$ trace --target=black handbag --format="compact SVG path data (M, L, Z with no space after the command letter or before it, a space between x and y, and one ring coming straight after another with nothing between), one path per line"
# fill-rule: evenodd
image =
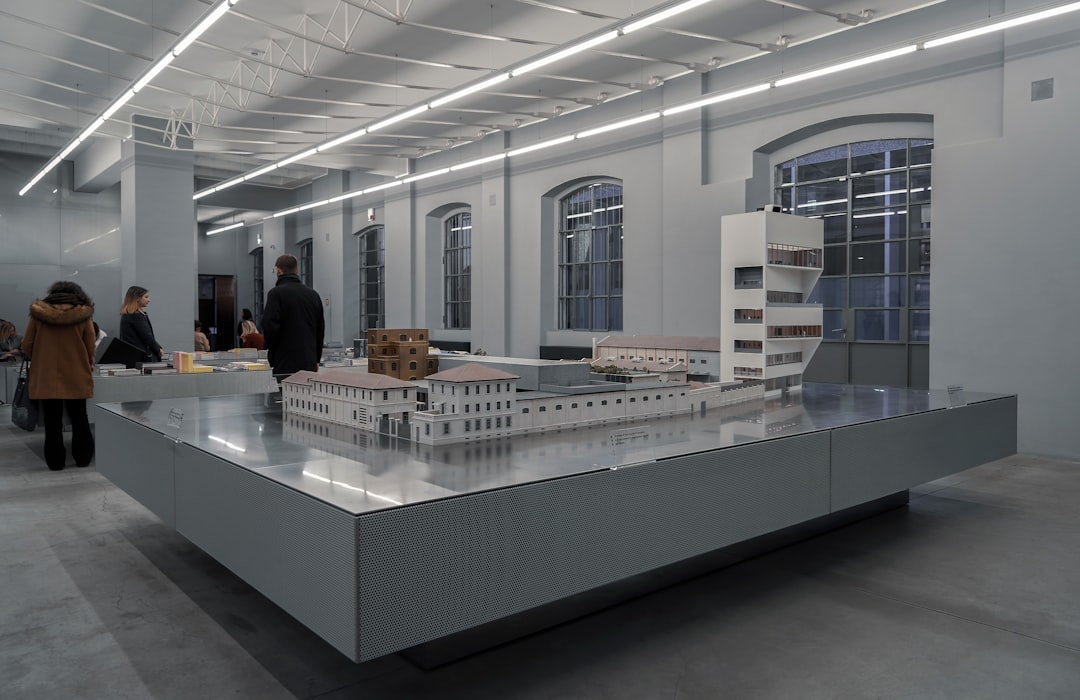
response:
M39 419L38 406L37 401L30 399L28 385L29 360L24 359L20 367L16 387L13 398L11 413L12 423L23 430L30 431L36 431Z

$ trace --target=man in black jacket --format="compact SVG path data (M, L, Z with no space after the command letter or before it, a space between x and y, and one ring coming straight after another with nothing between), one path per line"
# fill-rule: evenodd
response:
M263 333L269 361L275 375L290 375L301 370L317 371L324 341L325 325L322 301L319 294L313 289L304 285L297 274L298 264L296 257L288 253L277 257L274 270L278 278L275 286L267 294L263 317Z

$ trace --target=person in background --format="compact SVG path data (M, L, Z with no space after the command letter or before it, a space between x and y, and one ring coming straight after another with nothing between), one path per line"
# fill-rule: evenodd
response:
M325 331L325 322L322 301L318 292L302 283L297 273L298 265L296 256L284 254L276 258L274 270L278 278L275 285L267 294L263 317L263 330L269 362L275 375L290 375L301 370L317 371L321 357Z
M241 320L237 328L237 335L240 339L241 346L243 346L244 324L249 322L254 325L253 315L251 310L247 308L243 308L241 314Z
M77 467L87 467L94 456L94 443L86 408L86 399L94 396L92 371L95 355L93 313L93 302L78 284L68 281L57 281L50 286L46 297L30 304L30 317L21 346L23 352L31 361L28 383L29 397L40 402L45 432L44 456L48 469L56 471L64 469L66 458L63 431L63 413L67 411L72 427L71 451Z
M100 327L96 321L94 321L93 325L95 332L95 348L99 346L101 342L108 334L102 329Z
M194 320L194 351L210 351L210 344L207 336L203 333L201 324L198 320Z
M8 359L14 356L18 355L21 339L17 332L15 325L9 321L0 319L0 360Z
M254 348L258 350L263 350L265 341L264 337L257 329L253 321L247 320L241 324L241 346L245 348Z
M163 349L155 338L150 320L145 310L150 302L148 290L139 286L132 286L127 290L121 312L119 339L143 350L147 361L161 361Z

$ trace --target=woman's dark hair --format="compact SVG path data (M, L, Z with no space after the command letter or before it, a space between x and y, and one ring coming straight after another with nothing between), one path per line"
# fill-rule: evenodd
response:
M201 324L199 320L195 320L194 323L194 330L198 331L201 327Z
M253 316L251 310L247 308L243 308L241 315L241 320L252 320Z
M47 292L48 297L54 297L57 295L62 295L66 297L65 302L79 304L87 306L94 306L92 301L79 284L70 281L62 280L54 282L48 289Z

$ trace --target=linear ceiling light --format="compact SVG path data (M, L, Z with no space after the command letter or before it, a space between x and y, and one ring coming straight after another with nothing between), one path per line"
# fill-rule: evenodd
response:
M549 64L584 51L617 38L620 34L617 30L613 30L543 57L525 65L511 70L510 74L515 77L532 71Z
M403 184L413 182L443 174L450 172L449 166L444 168L438 169L424 173L413 175L400 180Z
M375 124L367 127L367 132L370 133L382 128L408 119L428 110L430 106L426 103L424 104L394 115Z
M312 148L298 153L277 162L277 167L284 167L292 163L306 158L316 154L318 150L315 148Z
M209 236L213 235L245 226L245 222L241 221L226 226L206 231L206 235Z
M1014 27L1041 20L1046 19L1080 10L1080 2L1072 3L994 23L948 36L924 42L924 48L931 48L983 35L989 33Z
M450 171L456 171L481 165L486 163L498 161L505 159L507 154L505 152L481 158L450 166Z
M770 89L773 86L769 83L764 83L758 85L717 95L710 96L700 100L666 109L661 112L663 116L669 116L683 112L730 100Z
M626 34L662 21L671 17L699 6L711 1L712 0L688 0L688 1L674 6L662 11L631 23L622 28L622 32Z
M776 80L774 84L778 87L843 71L896 57L917 51L919 47L915 44L864 57L850 61Z
M575 138L585 138L602 133L619 129L661 117L661 112L657 111L637 116L632 118L591 129L577 133Z
M48 162L18 193L21 197L58 165L77 146L84 141L98 129L138 92L148 84L184 50L232 7L240 0L221 0L199 23L179 40L175 45L136 80L130 88L125 91L107 107L105 111L61 151L59 155Z
M321 144L316 147L317 152L323 152L353 140L362 136L369 131L365 128L361 128L361 129L351 132L345 134L328 142Z
M508 72L504 72L480 82L472 85L430 102L430 107L435 108L482 90L509 79L512 75Z
M574 134L568 135L509 151L506 157L511 157L547 148L571 141L575 138Z

